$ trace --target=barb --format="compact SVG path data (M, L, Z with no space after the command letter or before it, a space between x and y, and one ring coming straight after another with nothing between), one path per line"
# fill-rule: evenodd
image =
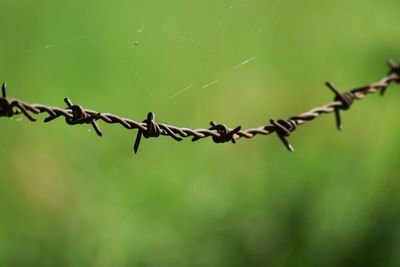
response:
M267 135L276 133L281 141L289 151L295 151L287 139L297 128L297 127L315 119L324 114L335 113L336 122L336 126L340 131L342 128L342 123L340 111L344 111L349 110L355 100L361 100L369 94L378 92L383 96L392 82L400 83L400 65L389 59L390 70L387 75L377 82L342 93L331 83L327 81L326 85L334 94L334 100L320 107L314 108L307 112L286 119L270 120L270 124L256 128L241 130L241 126L232 129L223 124L218 124L212 121L209 129L193 129L156 123L154 113L149 112L146 120L139 122L108 113L102 113L84 108L78 105L73 105L69 98L64 98L67 108L52 107L40 104L29 104L17 99L10 99L7 95L7 85L3 82L2 89L2 97L0 97L0 117L10 117L21 114L28 118L31 121L36 121L33 115L38 115L42 113L47 113L48 117L44 119L45 124L60 117L64 117L67 125L86 124L91 124L99 137L103 135L97 123L100 120L108 124L119 124L129 130L138 129L136 140L134 144L134 150L137 154L142 135L146 138L164 136L168 136L179 142L184 138L192 138L192 142L209 137L216 143L225 143L230 141L234 143L241 138L245 138L249 139L259 135Z

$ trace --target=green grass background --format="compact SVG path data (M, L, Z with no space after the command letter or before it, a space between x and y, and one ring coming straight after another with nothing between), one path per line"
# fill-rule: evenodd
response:
M344 132L336 132L333 116L325 116L299 129L289 138L297 152L288 153L276 136L260 137L231 144L216 145L209 139L193 143L188 140L178 143L168 138L143 140L137 156L132 151L136 131L128 131L119 126L100 123L105 136L100 138L86 125L70 127L61 119L48 124L30 122L19 117L0 119L0 266L338 266L400 266L400 215L399 146L400 122L398 118L400 95L399 86L393 85L383 99L375 94L355 104L349 112L343 113ZM399 0L363 1L262 0L202 1L112 1L0 0L0 80L8 82L9 96L55 106L64 106L63 97L91 109L112 113L142 121L149 110L157 114L156 121L193 128L207 127L210 120L247 128L265 124L271 118L284 118L332 100L332 93L322 85L327 79L345 90L375 81L388 71L385 62L390 57L399 59L400 29L398 25L400 6Z

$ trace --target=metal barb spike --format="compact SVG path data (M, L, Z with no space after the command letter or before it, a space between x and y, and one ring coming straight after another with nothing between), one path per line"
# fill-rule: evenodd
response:
M275 131L282 142L285 146L290 152L294 152L294 149L287 139L290 135L292 131L296 130L296 126L294 122L289 120L278 120L270 119L270 123L275 127Z
M70 99L66 98L64 98L64 101L67 105L69 107L73 106L73 105Z
M7 85L5 81L2 85L2 96L3 98L7 98Z
M335 95L334 101L340 101L342 105L339 107L335 106L335 111L336 127L340 132L343 128L342 122L340 114L340 110L348 110L352 104L354 100L354 95L350 92L345 93L341 93L332 83L328 82L324 83Z
M155 122L155 114L151 112L147 113L147 118L142 122L147 124L146 125L146 130L144 131L140 128L138 129L138 133L135 142L134 147L134 151L136 155L140 144L140 143L142 135L146 138L154 137L158 137L161 133L161 129L159 125Z
M325 84L336 96L340 96L341 94L337 88L330 82L326 82Z

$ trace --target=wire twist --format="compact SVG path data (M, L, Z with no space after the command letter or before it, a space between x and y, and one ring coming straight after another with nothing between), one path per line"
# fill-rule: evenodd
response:
M342 123L340 111L345 111L350 109L355 100L361 100L369 94L379 92L383 96L392 82L400 83L400 65L392 60L388 61L390 69L387 75L377 82L342 93L331 83L327 82L326 85L334 94L334 100L320 107L313 108L307 112L286 119L270 120L270 125L261 126L257 128L253 128L242 130L240 125L233 129L223 124L218 124L212 121L209 129L193 129L156 123L154 113L149 112L146 119L141 122L139 122L108 113L102 113L84 108L78 105L73 105L69 99L65 98L66 108L51 107L40 104L29 104L17 99L10 99L7 95L7 85L3 82L2 89L2 97L0 97L0 117L11 117L21 114L28 118L31 121L37 121L33 116L43 113L49 114L44 120L45 124L60 117L64 117L67 125L87 124L91 124L98 136L102 136L102 133L97 123L100 120L109 124L119 124L127 129L138 129L137 135L134 145L134 150L137 154L142 135L147 139L151 137L168 136L179 142L184 138L192 138L192 142L209 137L216 143L236 142L239 138L252 138L258 135L267 135L276 133L281 141L289 151L294 151L293 146L289 143L288 138L299 126L304 124L317 118L323 114L335 113L336 122L336 126L340 131L342 128Z

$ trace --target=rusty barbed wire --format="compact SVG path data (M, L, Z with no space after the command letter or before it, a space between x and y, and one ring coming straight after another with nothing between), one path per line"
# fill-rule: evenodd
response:
M360 100L369 94L379 92L383 96L388 88L393 82L400 83L400 65L391 60L388 63L390 69L389 73L377 82L342 93L331 83L327 82L326 85L334 94L334 100L320 107L313 108L309 111L296 116L278 120L270 119L270 124L256 128L241 130L241 125L234 128L230 128L223 124L218 124L211 121L211 127L207 129L192 129L183 127L179 127L155 122L155 113L149 112L146 119L141 122L137 122L133 120L108 113L104 113L86 109L81 106L72 104L71 99L65 98L66 108L51 107L41 104L29 104L21 100L8 98L7 93L7 85L3 82L2 89L2 97L0 97L0 117L10 117L21 114L31 121L37 121L33 116L43 113L47 113L48 117L44 119L45 124L60 117L64 117L67 125L86 124L91 124L98 136L102 136L102 132L96 121L100 120L109 124L119 124L128 129L138 129L136 140L134 144L134 151L137 153L142 136L146 138L165 136L169 136L178 141L191 137L193 142L209 137L216 143L221 143L230 142L235 143L240 138L252 138L258 135L267 135L275 133L289 151L295 151L287 139L297 127L315 119L322 115L334 112L338 130L342 130L342 124L340 111L344 111L349 110L355 100Z

